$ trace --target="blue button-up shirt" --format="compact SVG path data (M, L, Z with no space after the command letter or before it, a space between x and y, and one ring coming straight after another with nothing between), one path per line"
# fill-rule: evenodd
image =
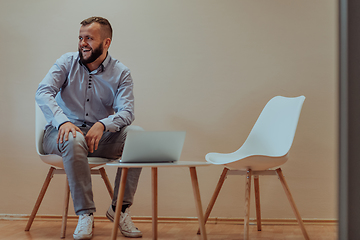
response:
M133 81L129 69L116 59L114 59L108 54L103 63L95 70L91 72L80 62L78 52L64 54L58 59L38 86L35 99L45 116L47 122L57 128L65 122L69 121L78 126L92 126L95 122L99 121L104 124L106 131L114 132L119 130L123 127L131 124L134 119L134 110Z

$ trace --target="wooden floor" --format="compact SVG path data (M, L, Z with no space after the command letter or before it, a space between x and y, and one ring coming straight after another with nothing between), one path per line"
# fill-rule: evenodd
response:
M59 240L61 222L57 221L53 221L35 220L29 232L24 231L26 221L20 220L0 220L0 240ZM262 225L262 232L258 232L255 225L250 225L250 239L255 240L263 239L270 240L304 240L299 225ZM159 223L158 228L158 240L200 240L200 236L196 234L198 227L197 223ZM224 223L208 223L206 226L208 240L239 240L243 239L243 225ZM337 224L331 224L321 225L313 224L307 224L305 225L311 240L337 240ZM93 240L109 240L111 235L112 223L103 221L95 222L95 226ZM152 240L151 223L136 223L136 225L143 233L143 240ZM77 223L75 220L68 221L67 233L65 239L73 239L72 235ZM118 239L127 239L118 232Z

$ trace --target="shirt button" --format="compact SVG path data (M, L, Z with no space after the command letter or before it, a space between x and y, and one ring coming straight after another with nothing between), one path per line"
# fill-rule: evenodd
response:
M89 102L89 99L86 100Z
M88 116L88 113L86 113L86 116Z

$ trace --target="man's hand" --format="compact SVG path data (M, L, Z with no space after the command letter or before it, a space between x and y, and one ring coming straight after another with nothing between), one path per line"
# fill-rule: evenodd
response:
M102 123L98 122L96 122L90 129L87 133L85 137L89 150L89 152L93 153L94 151L98 149L98 145L100 140L102 136L104 131L104 127Z
M76 132L78 132L82 134L83 135L82 131L76 126L70 122L66 122L60 126L58 133L57 140L57 145L60 141L60 143L63 143L64 140L67 141L68 141L68 137L71 131L71 134L72 132L74 139L76 136ZM65 139L64 138L65 136Z

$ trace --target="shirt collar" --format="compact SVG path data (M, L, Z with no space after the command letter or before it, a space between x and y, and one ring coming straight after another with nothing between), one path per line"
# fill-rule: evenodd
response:
M111 59L111 57L107 51L107 56L106 57L100 66L102 66L102 70L104 71L108 65Z

